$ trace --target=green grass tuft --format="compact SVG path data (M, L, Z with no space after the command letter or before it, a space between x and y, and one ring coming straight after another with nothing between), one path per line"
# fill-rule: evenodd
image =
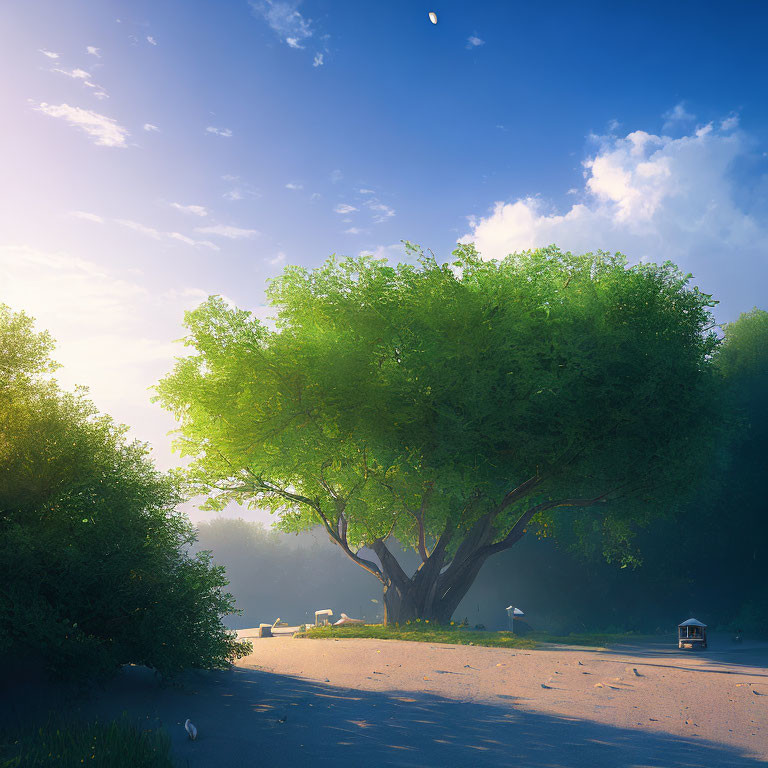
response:
M324 638L363 638L401 640L455 644L462 645L476 645L528 649L536 648L537 643L529 638L502 632L477 631L464 628L423 624L423 623L394 627L380 625L364 625L333 627L310 627L295 636L315 639Z
M533 649L539 647L544 643L587 646L601 648L619 644L640 642L650 640L650 636L631 634L584 633L560 636L537 632L522 636L508 632L478 631L456 625L452 626L433 625L420 622L397 627L390 627L379 624L335 627L307 627L305 631L298 633L296 637L313 639L332 638L361 638L411 641L525 649Z
M41 768L49 766L60 768L81 768L85 765L91 768L176 768L171 756L170 738L164 730L142 730L124 715L120 720L104 723L96 721L81 722L52 718L45 726L25 728L12 732L4 730L0 733L0 768Z

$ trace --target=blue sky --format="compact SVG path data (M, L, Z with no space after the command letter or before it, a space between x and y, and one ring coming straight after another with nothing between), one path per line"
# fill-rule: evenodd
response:
M148 387L171 366L184 310L214 292L265 317L263 286L288 263L316 266L332 253L355 255L366 250L397 260L402 238L418 242L446 259L458 240L475 241L486 258L554 242L571 250L621 250L633 261L671 259L696 276L695 283L721 300L716 316L725 323L755 305L764 306L768 272L768 49L763 44L768 5L758 2L540 2L293 1L259 0L132 2L28 0L6 4L0 33L3 177L0 211L0 300L27 311L58 338L63 384L88 383L98 405L134 427L134 434L153 443L160 466L173 465L167 433L170 417L148 403Z

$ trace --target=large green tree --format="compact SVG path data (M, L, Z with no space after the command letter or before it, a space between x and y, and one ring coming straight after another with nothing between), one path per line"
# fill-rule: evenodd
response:
M191 351L159 385L157 399L181 420L179 447L191 460L187 474L192 490L208 495L208 507L220 508L233 501L272 509L286 531L322 525L334 543L383 585L387 622L419 617L447 622L488 557L511 547L532 528L546 535L564 519L590 530L598 520L611 555L627 554L633 529L673 510L707 461L714 437L717 380L711 361L716 348L710 296L688 285L689 279L671 263L628 266L623 256L604 253L573 255L551 247L494 261L482 261L471 244L458 247L447 265L407 243L416 263L393 266L372 257L328 261L314 271L291 266L267 288L276 321L275 329L213 297L185 317ZM390 547L392 538L417 550L423 560L414 574L405 573ZM373 549L376 558L362 556L362 547Z
M35 332L32 319L0 303L0 657L21 658L29 654L53 673L72 678L99 677L126 663L145 664L167 674L192 666L219 666L249 649L222 626L221 617L234 610L234 600L224 589L227 583L222 568L212 565L209 553L189 554L188 547L195 539L194 529L184 514L174 507L181 500L174 481L154 468L145 445L125 440L127 428L98 412L83 390L63 393L50 375L57 367L49 360L53 342L48 334Z

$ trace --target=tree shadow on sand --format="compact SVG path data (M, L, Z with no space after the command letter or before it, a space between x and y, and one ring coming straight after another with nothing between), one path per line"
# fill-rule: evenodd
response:
M657 766L667 768L750 768L766 764L734 747L699 738L689 739L648 731L646 723L633 729L615 727L586 720L518 710L510 696L498 704L462 702L424 693L360 691L294 677L241 668L228 672L197 672L186 675L182 685L164 688L147 668L129 667L105 690L73 701L64 690L42 685L28 685L0 698L0 714L6 723L30 722L46 717L51 708L62 708L86 717L113 718L125 712L152 727L165 726L171 736L175 755L181 768L277 764L283 767L340 764L418 768L461 768L465 766L525 766L529 768L615 768L619 766ZM188 716L198 728L198 741L189 741L182 726Z

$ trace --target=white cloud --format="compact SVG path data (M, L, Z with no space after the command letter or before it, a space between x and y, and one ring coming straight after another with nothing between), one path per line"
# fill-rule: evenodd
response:
M153 36L146 36L146 39L148 43L156 47L157 43Z
M260 234L257 230L253 229L240 228L235 226L227 225L214 225L212 226L197 228L195 231L205 234L211 234L220 236L231 239L246 239L251 238Z
M358 256L371 255L378 259L385 259L391 262L397 262L402 261L405 255L405 250L403 244L399 242L387 246L379 245L368 249L364 249L358 252Z
M230 129L224 128L223 129L211 126L206 128L206 132L223 137L228 138L234 135Z
M733 178L735 160L751 152L751 140L738 132L715 131L710 124L682 138L653 135L639 130L622 137L604 137L598 151L583 162L584 176L583 200L562 213L551 209L539 197L524 197L512 202L496 202L487 217L470 217L470 231L460 242L474 242L484 258L499 258L509 254L554 243L564 249L581 252L599 250L624 252L632 261L647 260L661 262L668 259L694 274L697 284L723 301L719 311L733 311L732 302L739 301L738 312L765 302L756 285L755 272L760 270L768 244L768 228L763 218L751 211L746 197L740 196Z
M365 230L355 227L351 227L343 231L346 234L355 235L359 234Z
M662 115L665 121L663 128L665 130L669 130L686 123L690 123L696 119L694 115L688 112L685 107L682 101Z
M182 212L202 217L208 216L208 212L205 207L197 205L183 205L173 201L170 206Z
M65 75L74 79L78 79L87 80L91 78L91 76L88 72L78 68L71 70L67 70L55 67L51 71L60 73ZM92 83L90 87L95 87Z
M285 185L286 190L287 189L292 190L302 190L303 188L303 184L294 182L290 182Z
M143 130L149 132L160 132L160 131L159 127L153 124L149 123L145 123L143 126Z
M284 263L286 259L286 254L280 250L273 258L267 260L270 265L276 266Z
M466 46L467 49L472 49L484 45L485 41L474 35L468 38Z
M233 182L234 184L232 188L223 194L223 197L228 200L235 201L250 198L259 198L261 194L258 189L248 182L240 179L240 177L228 174L221 177L224 181Z
M720 127L722 131L729 131L734 130L738 127L739 123L739 116L734 114L726 118L721 121Z
M48 115L62 119L71 125L81 129L94 139L95 145L114 147L126 147L126 139L129 135L128 131L113 119L92 111L70 106L68 104L52 105L43 102L36 109Z
M331 182L335 184L342 180L343 175L340 169L336 169L331 172L329 177Z
M120 219L114 219L115 223L158 241L167 240L174 240L195 247L204 247L216 251L220 250L219 246L207 240L197 240L177 232L164 232L157 229L132 220Z
M369 195L370 194L375 194L373 190L368 189L364 188L362 188L358 190L359 194Z
M49 71L60 73L71 78L82 81L85 87L93 89L93 95L100 100L109 97L108 94L103 87L95 83L90 80L91 76L87 71L77 68L70 70L54 67Z
M368 200L365 204L370 210L374 211L374 223L381 223L394 216L395 216L395 211L390 207L381 203L377 200Z
M43 49L39 49L39 53L40 52L47 57L54 60L59 58L59 54L54 52Z
M206 247L214 251L220 251L220 247L211 242L206 240L199 241L177 232L166 233L168 238L184 243L191 246L201 246Z
M79 211L71 211L68 216L97 223L103 223L104 219L100 216L89 212Z
M313 61L313 67L321 67L324 63L324 54L319 52L315 54Z
M311 21L305 19L297 9L298 3L284 0L251 0L250 4L253 11L261 15L276 34L288 45L293 48L299 49L304 47L301 43L314 35L311 26Z
M120 225L140 233L157 240L162 239L163 233L152 227L146 226L138 222L132 220L116 219L115 221Z
M348 204L338 204L334 209L335 213L344 215L358 210L356 207Z
M93 46L87 46L86 49L87 54L92 55L98 58L101 58L101 49Z

